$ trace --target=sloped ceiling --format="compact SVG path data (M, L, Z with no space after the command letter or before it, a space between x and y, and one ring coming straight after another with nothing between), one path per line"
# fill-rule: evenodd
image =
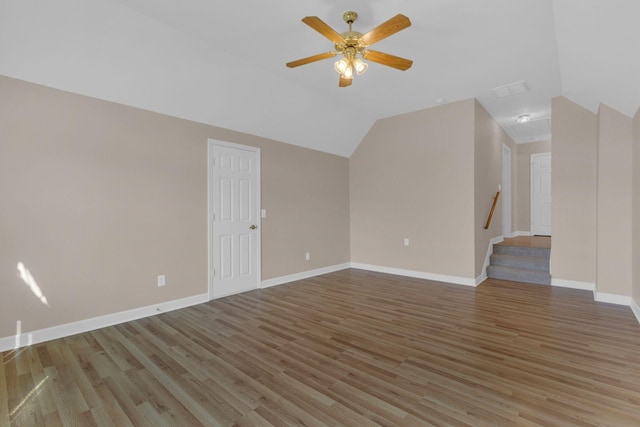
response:
M0 74L78 93L349 157L377 119L475 97L518 143L548 138L548 125L517 129L515 117L528 113L534 121L548 122L552 96L564 95L594 112L601 101L631 117L640 104L640 24L640 3L636 0L429 0L421 1L383 0L360 1L298 0L265 1L155 0L0 0ZM400 12L410 17L413 26L375 45L376 49L415 60L412 68L404 73L375 63L348 88L337 88L338 78L330 59L290 70L283 65L289 61L334 49L330 42L299 21L305 16L316 15L340 32L347 30L341 14L352 9L360 15L353 28L363 33ZM498 98L491 89L523 81L529 91Z

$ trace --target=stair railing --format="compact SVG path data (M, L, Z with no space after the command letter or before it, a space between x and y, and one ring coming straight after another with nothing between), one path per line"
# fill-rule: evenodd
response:
M500 191L497 191L492 205L491 210L487 219L487 221L484 227L484 229L489 229L494 212L500 193Z

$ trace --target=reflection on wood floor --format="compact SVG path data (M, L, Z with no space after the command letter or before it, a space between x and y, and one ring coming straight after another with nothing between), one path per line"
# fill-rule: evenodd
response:
M472 288L356 270L346 270L315 278L220 299L205 304L4 353L0 379L0 425L192 426L329 425L495 426L500 425L552 426L640 426L640 327L629 308L594 302L591 292L497 281Z

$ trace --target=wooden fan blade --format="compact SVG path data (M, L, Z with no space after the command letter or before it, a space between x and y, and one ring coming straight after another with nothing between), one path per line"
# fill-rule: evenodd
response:
M367 45L371 45L400 31L410 26L411 24L409 18L401 14L399 14L386 21L362 36L360 40L364 42Z
M321 60L333 57L337 55L337 52L327 52L325 53L319 54L304 58L294 61L292 61L286 64L287 67L292 68L296 67Z
M324 36L328 39L335 43L345 42L344 38L327 24L319 18L315 16L309 16L302 19L302 23L303 22Z
M408 69L412 66L413 61L386 53L373 50L365 50L362 54L364 59L394 68L404 71Z
M340 87L346 87L351 85L353 81L353 79L348 79L341 76L340 75L339 86Z

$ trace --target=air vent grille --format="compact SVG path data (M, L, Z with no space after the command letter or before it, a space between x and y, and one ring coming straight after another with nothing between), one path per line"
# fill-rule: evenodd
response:
M490 90L497 98L503 98L509 96L527 92L529 91L529 84L525 81L517 82L502 86Z

